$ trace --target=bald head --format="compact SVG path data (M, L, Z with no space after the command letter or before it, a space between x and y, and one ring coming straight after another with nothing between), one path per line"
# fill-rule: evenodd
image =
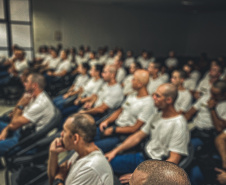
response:
M149 74L147 70L140 69L138 70L133 74L136 75L137 79L141 83L145 86L147 86L147 85L149 81Z
M166 83L159 86L159 87L164 89L163 91L163 95L166 97L171 97L173 102L174 103L177 98L178 95L178 91L176 86L170 83Z
M146 160L139 165L134 172L130 180L130 185L160 185L164 184L171 185L190 185L190 182L188 177L186 173L183 169L172 163L166 161L152 160Z

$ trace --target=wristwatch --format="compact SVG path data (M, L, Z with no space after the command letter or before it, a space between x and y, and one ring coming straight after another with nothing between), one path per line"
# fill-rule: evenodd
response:
M56 178L55 180L54 178L53 185L57 185L61 183L64 184L64 181L62 179Z
M17 107L18 109L23 110L24 108L24 106L22 105L18 105Z

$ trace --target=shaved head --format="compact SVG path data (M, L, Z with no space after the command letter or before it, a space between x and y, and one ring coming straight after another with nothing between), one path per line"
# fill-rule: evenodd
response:
M147 85L149 81L149 75L148 71L143 69L138 69L140 70L135 71L134 75L136 75L136 76L140 83L141 83L145 86L147 86Z
M175 101L176 100L178 95L178 91L176 86L170 83L164 83L166 84L162 84L162 85L158 87L164 88L164 93L162 94L166 97L171 97L174 103Z
M183 169L176 165L172 163L166 161L152 160L146 160L139 165L134 172L130 180L130 185L160 185L164 184L171 185L190 185L190 181L187 174L186 173Z

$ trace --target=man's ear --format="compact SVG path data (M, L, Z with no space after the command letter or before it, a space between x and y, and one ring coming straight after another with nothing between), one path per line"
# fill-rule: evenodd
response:
M76 132L74 135L74 144L77 144L80 138L80 137Z
M166 103L168 104L172 104L172 100L173 101L171 97L166 97Z

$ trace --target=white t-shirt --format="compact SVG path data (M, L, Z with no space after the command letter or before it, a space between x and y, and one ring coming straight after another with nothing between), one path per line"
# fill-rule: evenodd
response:
M113 57L109 57L106 62L107 65L115 64L114 63L115 58Z
M176 110L177 111L181 111L185 112L187 111L191 108L192 104L192 96L190 92L188 91L190 90L178 90L178 96L174 105L174 106Z
M160 77L155 78L157 79L153 79L151 76L149 79L149 82L147 86L147 89L150 95L151 95L156 91L158 87L164 83L163 79Z
M48 96L45 92L41 92L36 98L31 100L28 105L24 108L23 112L23 116L29 120L31 122L27 125L23 126L23 129L32 124L32 125L35 124L36 126L36 131L40 130L43 127L53 118L54 114L54 107L51 101Z
M76 62L78 65L82 63L87 62L87 58L86 57L82 57L78 55L76 55Z
M88 61L88 62L90 66L94 66L94 65L98 64L98 60L96 59L92 59Z
M79 89L79 88L84 86L88 81L89 79L89 77L86 73L85 75L79 74L75 79L73 83L74 85L74 91L80 90Z
M200 95L204 95L211 92L210 91L210 90L212 86L212 84L210 84L209 79L210 78L203 78L205 79L201 80L196 89L196 91L200 92L202 94Z
M126 76L123 82L124 85L123 90L123 94L125 95L132 94L136 94L136 91L133 89L132 84L133 74L130 74Z
M111 168L108 162L104 156L101 151L97 150L99 151L94 151L89 154L86 156L77 160L78 154L74 153L70 159L69 158L68 164L72 163L67 177L65 183L65 185L113 185L113 173Z
M162 78L162 81L165 83L169 81L169 77L170 78L168 73L162 73L164 74L159 74L159 78Z
M178 63L178 62L177 58L168 58L167 60L166 58L165 64L168 68L175 67L177 67Z
M70 61L66 59L66 60L59 62L61 63L57 66L56 71L56 73L60 73L64 71L65 70L68 72L70 72L71 68L71 64Z
M128 126L132 126L139 120L145 123L146 123L149 117L156 112L156 111L153 100L149 95L144 97L138 98L137 95L129 95L124 103L123 102L122 109L123 109L121 113L118 118L115 122L117 126L123 127Z
M201 75L199 71L195 70L190 73L190 78L194 79L196 83L197 83L197 82L200 78Z
M211 116L211 114L207 106L207 103L210 97L210 94L205 94L207 95L202 96L193 106L198 112L193 121L196 127L200 129L210 129L214 127ZM225 101L218 103L216 106L216 112L220 119L226 120L226 101Z
M191 91L194 91L196 87L196 81L192 78L188 77L190 78L186 78L183 83L184 88L185 88Z
M14 64L16 71L20 74L26 69L29 67L28 64L28 63L27 59L22 60L24 61L16 60Z
M48 68L49 67L51 69L55 70L60 63L60 58L56 57L57 58L53 58L49 60Z
M147 143L145 147L145 151L148 156L153 159L157 159L160 160L164 157L169 156L169 152L174 152L183 155L188 155L189 132L187 125L186 119L181 115L179 115L175 117L166 119L162 117L162 112L158 112L160 113L157 113L149 119L147 124L141 129L145 134L150 135L150 139Z
M102 105L104 103L111 109L119 107L123 100L123 94L121 86L117 83L113 85L109 86L106 82L99 91L97 95L98 97L96 102L95 103L95 107Z
M138 61L141 65L143 69L147 69L149 65L150 61L151 63L150 59L145 59L142 57L138 59Z
M103 84L104 83L103 79L99 78L101 79L96 80L93 78L91 78L85 85L83 88L84 88L84 91L82 95L85 96L83 95L89 96L93 94L97 94L99 90Z
M126 75L126 70L125 72L124 67L123 69L122 67L118 69L116 75L116 81L121 84Z
M102 65L106 63L107 59L107 55L103 55L99 57L98 63Z
M131 64L135 61L135 58L133 57L128 57L130 58L126 58L124 62L125 67L129 68Z

